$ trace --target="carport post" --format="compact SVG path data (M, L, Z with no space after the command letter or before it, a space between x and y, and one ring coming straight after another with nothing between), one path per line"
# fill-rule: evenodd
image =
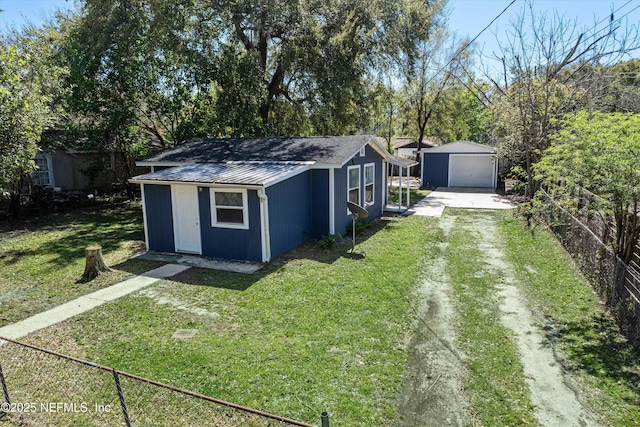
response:
M399 211L402 211L402 205L401 207L402 201L402 168L399 164L398 168L399 174L399 180L398 199L398 207Z
M407 204L407 209L411 208L410 207L410 168L408 165L406 169L407 185L407 198L406 196Z

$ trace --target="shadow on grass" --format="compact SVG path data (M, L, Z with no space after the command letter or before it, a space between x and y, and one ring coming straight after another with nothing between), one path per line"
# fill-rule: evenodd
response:
M279 270L284 269L288 263L300 260L306 260L328 264L332 264L342 259L347 259L356 262L361 262L367 259L367 254L356 246L355 252L351 253L351 237L338 241L333 249L324 249L316 242L309 242L275 258L269 263L255 273L249 274L193 267L167 279L187 285L213 287L235 291L245 291L258 281L271 274L277 274ZM395 225L395 221L388 219L376 219L362 232L355 237L358 245L373 237L377 232L392 230Z
M29 232L40 231L51 231L52 235L45 239L34 238L29 244L29 248L11 249L3 251L0 255L0 262L6 265L14 265L29 257L43 257L52 269L67 265L75 260L84 258L84 247L94 244L99 244L103 249L103 254L119 249L122 242L129 241L139 241L144 239L140 208L137 204L129 203L122 203L114 205L94 205L85 209L77 210L54 216L47 221L43 219L33 223L21 224L29 228L13 231L19 235ZM52 237L56 231L60 231L60 237Z
M149 260L137 258L130 258L118 264L113 265L109 266L113 271L123 271L135 275L140 275L146 272L157 268L161 266L166 264L166 262L160 261Z
M639 405L638 397L640 393L640 342L629 342L621 336L612 320L606 316L601 315L594 318L578 322L570 322L561 326L559 333L560 339L568 343L569 352L568 357L572 364L592 376L606 382L611 382L623 385L633 393L620 396L620 398L630 405Z
M365 229L361 232L356 234L355 242L356 246L355 250L352 254L352 236L351 232L336 241L335 247L328 249L321 247L319 243L315 241L309 242L293 250L274 259L270 264L277 264L280 260L301 259L306 259L327 264L332 264L343 258L358 260L362 260L366 258L367 254L357 247L368 240L379 232L392 230L396 226L396 221L390 217L382 217L370 221Z

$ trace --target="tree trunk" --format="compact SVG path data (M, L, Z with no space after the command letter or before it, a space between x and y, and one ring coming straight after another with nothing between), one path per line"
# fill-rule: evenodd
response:
M101 246L90 246L85 249L86 262L85 269L82 278L83 282L87 282L92 280L103 272L106 271L112 271L105 263L103 259Z

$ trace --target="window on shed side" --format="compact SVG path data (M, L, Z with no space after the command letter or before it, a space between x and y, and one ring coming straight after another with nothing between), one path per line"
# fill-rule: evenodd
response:
M375 184L375 163L364 164L364 189L365 195L364 197L365 207L374 204Z
M360 166L349 166L348 169L348 177L347 181L348 191L348 201L358 204L360 204Z
M49 186L53 186L52 172L51 167L51 158L49 154L37 154L34 159L37 169L34 170L32 176L34 185Z
M248 229L248 219L247 196L246 190L227 190L213 189L211 199L212 221L212 227L233 228Z

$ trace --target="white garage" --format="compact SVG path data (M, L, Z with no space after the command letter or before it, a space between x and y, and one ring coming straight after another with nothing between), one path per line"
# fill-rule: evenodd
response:
M470 187L497 188L497 160L495 156L495 148L469 141L457 141L422 151L422 185L440 187Z

